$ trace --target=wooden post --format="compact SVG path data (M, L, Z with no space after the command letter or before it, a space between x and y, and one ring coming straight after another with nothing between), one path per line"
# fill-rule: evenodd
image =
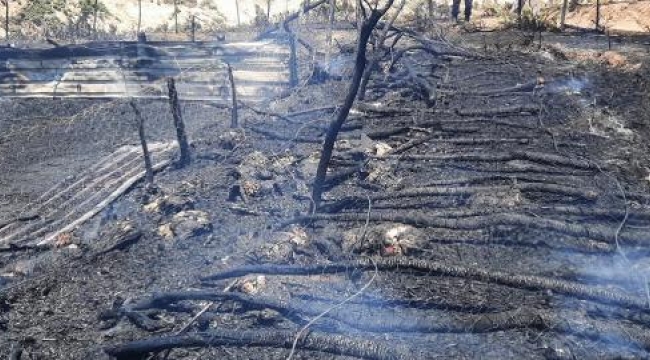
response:
M94 5L93 25L92 25L93 35L96 39L97 37L97 31L96 27L98 12L98 0L95 0Z
M9 26L9 1L11 0L4 0L5 2L5 38L7 42L8 43L10 39Z
M189 147L185 131L184 124L178 98L178 94L175 85L175 79L170 77L167 81L169 93L169 100L175 128L176 129L177 139L180 151L180 158L178 164L180 168L190 163L191 159L189 151Z
M329 75L331 68L330 64L331 62L332 40L333 26L335 18L335 14L336 0L329 0L329 19L328 30L326 39L327 49L326 48L325 69Z
M137 30L137 34L140 34L141 30L142 9L142 0L138 0L138 17Z
M600 0L596 0L596 12L595 25L595 29L596 31L600 31Z
M292 33L288 33L289 37L290 47L290 57L289 61L290 75L290 86L295 88L298 84L298 75L299 71L298 67L297 48L295 35Z
M562 8L561 13L560 26L560 30L563 31L565 30L565 23L566 15L568 4L568 0L563 0Z
M227 64L227 68L231 91L232 106L231 113L231 128L238 128L238 104L237 99L236 88L232 68L228 62Z
M237 15L237 25L240 26L241 26L240 15L239 0L235 0L236 11Z
M196 20L196 19L195 15L192 15L191 18L191 40L194 44L195 40Z
M608 50L610 50L611 52L612 47L611 36L609 30L607 30L606 35L608 43Z
M178 0L174 0L174 8L175 26L175 33L178 33L179 29L178 24Z
M137 107L133 98L129 103L133 109L136 117L138 129L138 133L143 153L145 168L145 188L149 189L153 188L154 182L154 176L153 169L150 152L149 152L146 140L144 126L144 119L140 111Z

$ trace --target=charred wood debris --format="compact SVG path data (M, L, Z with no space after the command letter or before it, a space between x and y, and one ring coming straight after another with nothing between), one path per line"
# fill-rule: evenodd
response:
M342 240L323 239L304 252L313 256L313 262L253 264L209 273L193 288L153 294L149 297L116 304L98 316L106 328L124 320L151 334L130 342L107 345L104 352L118 359L162 359L179 348L250 347L286 349L289 359L297 352L308 351L371 359L429 359L448 354L435 339L435 334L475 334L513 332L530 339L547 332L603 345L595 357L647 356L650 351L650 310L646 276L631 270L620 277L567 265L556 271L540 273L524 264L501 270L462 262L462 254L436 253L440 246L517 248L599 258L612 257L629 264L647 255L650 217L648 198L616 179L616 167L602 158L591 158L598 140L587 134L559 134L553 127L561 123L556 110L550 108L548 85L534 70L515 70L495 76L508 60L467 50L390 25L384 36L399 39L374 50L372 74L362 101L357 101L340 130L338 141L363 143L366 151L340 145L329 166L323 200L317 210L277 224L277 231L307 230L310 237L325 237L324 228L339 230ZM299 132L280 131L263 125L248 126L248 130L269 141L283 142L290 148L299 144L322 144L327 128L312 118L338 112L337 105L290 114L276 114L241 103L243 109L300 126ZM227 328L219 319L225 314L255 318L247 328ZM185 321L182 330L171 332L162 320L167 313ZM548 346L539 351L547 358L571 358L563 348ZM318 82L329 81L323 69L315 67ZM465 293L467 286L475 296L492 296L480 301ZM475 79L485 79L481 87L467 87ZM141 235L134 231L126 233L129 243ZM232 197L245 197L246 189L237 189ZM19 349L12 356L20 358Z

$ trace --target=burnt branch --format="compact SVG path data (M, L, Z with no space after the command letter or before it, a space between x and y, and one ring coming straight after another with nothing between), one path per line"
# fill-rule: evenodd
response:
M506 162L516 160L524 160L547 165L556 166L569 167L584 170L597 170L599 165L592 161L575 159L563 156L552 154L529 151L513 151L511 152L493 153L489 154L485 153L466 153L438 155L402 155L399 159L403 161L458 161L481 162Z
M585 225L514 213L505 213L456 219L452 218L441 218L437 216L417 214L368 214L347 213L345 214L317 214L299 217L288 222L291 223L301 223L315 221L365 222L367 220L375 222L393 222L406 224L418 227L429 227L464 230L476 230L499 226L513 226L554 232L576 237L580 237L614 244L616 237L616 230L600 224ZM649 245L650 241L645 232L629 230L617 236L622 243L640 245Z
M196 347L229 346L264 347L291 349L296 332L283 330L261 330L257 331L247 330L215 330L187 335L158 337L130 342L125 344L106 347L104 352L118 359L130 359L150 353L163 351L168 349ZM403 345L394 343L388 344L382 342L364 339L356 337L321 333L310 331L301 336L297 344L297 348L334 354L381 360L408 359L425 359L426 357L422 350L417 352Z
M234 301L241 304L245 310L257 310L270 309L276 311L299 325L306 322L305 318L313 317L326 313L325 317L362 331L378 333L396 332L405 333L481 333L502 331L514 329L534 329L573 334L596 339L623 338L627 345L638 345L650 350L650 336L636 326L618 326L598 320L587 320L588 327L581 322L566 320L564 314L527 308L518 308L501 312L467 313L450 312L446 309L442 310L428 309L417 313L407 312L400 308L379 308L375 305L366 303L347 304L346 308L331 309L330 301L308 301L293 297L289 302L268 297L255 297L239 293L210 291L183 291L156 295L137 306L142 309L153 308L166 308L169 304L181 301L201 300L218 301Z
M554 184L536 183L519 183L514 185L475 186L473 187L464 186L452 187L442 187L444 186L415 188L400 191L383 193L369 196L370 200L374 201L404 198L435 196L467 196L479 193L493 193L497 191L514 191L542 193L546 193L583 199L584 200L593 201L597 199L598 195L596 191ZM340 200L344 202L349 201L356 201L355 197ZM367 201L367 197L362 197L357 200Z
M343 273L358 271L409 271L428 276L442 276L464 278L516 288L526 289L534 291L549 290L564 295L603 303L612 304L634 308L644 312L648 312L647 300L600 287L586 285L558 279L531 275L521 275L483 269L447 265L436 261L414 259L399 257L373 259L365 258L352 261L326 264L306 265L283 265L271 264L243 266L202 278L202 281L212 281L228 279L253 274L306 276L315 275Z

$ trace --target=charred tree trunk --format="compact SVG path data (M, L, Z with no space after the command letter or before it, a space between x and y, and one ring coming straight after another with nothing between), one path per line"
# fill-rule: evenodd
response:
M568 1L570 0L563 0L563 2L561 12L560 26L560 30L563 31L565 30L565 26L566 14L568 6Z
M134 100L131 100L129 103L133 109L136 117L138 129L138 133L142 149L144 161L145 169L145 188L150 189L154 186L154 175L150 152L149 152L146 140L144 126L145 121L143 117Z
M93 23L92 27L93 35L96 39L97 36L97 31L96 26L97 22L98 10L98 0L96 0L94 1L93 16Z
M178 12L179 14L178 5L178 0L174 0L174 10L175 28L175 33L177 33L179 32L178 19Z
M402 0L397 10L393 15L389 21L384 27L376 42L375 49L377 53L372 55L369 63L366 67L362 78L358 95L358 100L364 100L367 87L368 84L373 71L377 68L379 61L380 54L379 53L383 47L388 34L389 29L391 28L398 16L402 9L404 8L406 1Z
M388 0L387 5L383 8L379 10L374 9L370 13L369 17L362 22L360 35L358 39L354 72L353 78L343 105L336 119L331 123L327 132L313 185L312 194L312 210L317 210L320 203L324 183L326 178L329 162L332 156L334 144L340 130L348 115L357 95L366 65L366 52L369 38L376 25L386 12L393 5L394 0Z
M325 66L325 70L329 75L331 68L330 64L331 60L332 36L335 17L335 12L336 0L330 0L329 5L329 14L328 29L326 41L327 45L326 53Z
M9 1L11 0L5 0L5 38L8 43L10 38L9 27Z
M180 151L180 156L178 166L181 167L189 164L191 160L189 150L189 146L185 131L181 110L178 98L178 94L175 85L175 80L172 78L168 78L169 101L176 131L178 144Z
M142 11L142 0L138 0L138 17L137 30L137 34L140 34L141 30Z
M235 0L236 11L237 17L237 25L240 26L241 26L240 14L239 1L240 0Z
M600 15L601 17L600 10L600 4L601 4L600 0L596 0L596 12L595 25L595 29L596 31L600 31Z
M238 107L236 87L234 79L233 72L231 65L227 62L227 68L228 74L231 90L232 108L231 113L231 128L238 128Z

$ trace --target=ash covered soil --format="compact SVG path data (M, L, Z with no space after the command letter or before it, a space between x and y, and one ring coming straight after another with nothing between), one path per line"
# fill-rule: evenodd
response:
M50 250L1 248L0 261L3 271L0 308L0 358L22 354L22 359L108 359L105 349L122 359L183 359L216 358L254 359L415 358L619 359L648 358L650 347L647 273L650 237L648 65L631 60L619 66L558 56L558 50L519 48L506 51L433 56L416 51L405 56L390 75L375 75L364 102L358 102L340 134L321 211L309 216L310 185L316 170L324 130L347 91L347 80L304 85L282 100L241 109L241 129L228 129L229 111L205 104L183 103L184 115L192 145L193 162L185 168L168 167L156 175L157 192L148 193L139 185ZM125 144L138 144L129 103L80 100L4 100L2 115L2 158L3 216L8 219L52 186ZM141 102L150 142L174 140L166 102ZM428 83L439 84L434 107L406 74L408 67ZM533 82L534 88L508 89Z

